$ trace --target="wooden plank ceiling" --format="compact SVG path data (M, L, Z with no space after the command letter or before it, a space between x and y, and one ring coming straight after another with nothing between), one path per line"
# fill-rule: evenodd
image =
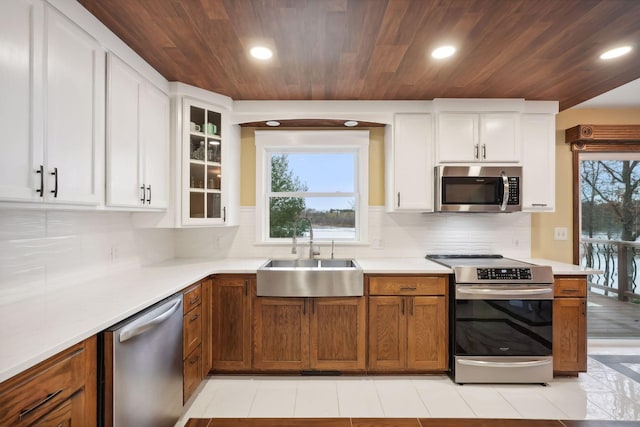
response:
M179 81L226 95L236 100L428 100L436 98L524 98L530 100L559 100L563 110L640 77L640 0L78 0L92 13L170 81ZM605 63L597 58L605 49L631 43L635 48L631 55ZM274 49L274 59L263 64L248 56L248 49L256 44L264 44ZM430 57L431 50L444 42L458 45L458 52L454 57L438 62Z

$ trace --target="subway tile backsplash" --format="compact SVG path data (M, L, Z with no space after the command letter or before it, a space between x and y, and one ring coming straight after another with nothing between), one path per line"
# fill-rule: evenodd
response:
M174 229L137 230L131 225L131 213L50 210L2 209L0 213L0 305L36 294L46 292L109 272L135 265L151 263L174 257Z
M103 274L132 266L149 264L176 257L217 259L227 257L249 258L262 257L276 257L291 258L290 245L268 245L256 244L255 227L255 207L245 207L240 210L239 227L200 227L188 229L138 229L133 227L130 212L112 212L12 209L0 209L0 305L90 279ZM530 256L530 214L523 213L501 214L427 214L413 213L387 214L382 207L369 207L369 245L335 245L335 257L378 258L421 257L428 253L498 253L508 256L525 258ZM330 257L330 245L322 244L321 257ZM305 248L298 254L307 254Z
M387 214L382 207L369 207L369 245L343 245L336 243L335 257L377 258L422 257L428 253L496 253L511 257L530 258L531 233L531 219L528 213L489 214L475 213L439 213L435 214L409 213ZM270 245L256 244L255 217L255 207L243 207L239 214L239 227L211 229L179 230L176 235L176 254L186 257L241 257L291 258L290 245ZM321 257L330 257L330 245L325 244L320 247ZM307 247L297 254L306 254Z

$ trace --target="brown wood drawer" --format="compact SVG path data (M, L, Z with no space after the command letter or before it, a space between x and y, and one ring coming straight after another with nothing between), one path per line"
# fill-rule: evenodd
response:
M566 278L556 278L554 281L554 297L586 297L586 278L582 277L568 277Z
M446 295L448 279L446 276L375 276L369 278L369 295Z
M186 402L198 386L202 378L202 349L200 345L183 361L183 401Z
M201 343L202 329L202 310L201 306L198 306L185 315L183 321L183 354L185 358L188 355Z
M201 303L202 299L202 288L200 282L194 286L188 289L184 292L183 301L183 313L185 314L190 311Z
M43 416L51 412L53 408L68 400L73 394L84 386L85 374L85 352L84 343L80 343L5 382L0 385L0 426L7 426L18 427L30 425Z

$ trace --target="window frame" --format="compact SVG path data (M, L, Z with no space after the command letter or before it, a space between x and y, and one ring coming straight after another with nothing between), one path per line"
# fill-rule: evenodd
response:
M355 239L351 240L335 239L342 244L368 244L368 216L369 130L255 130L256 158L256 242L260 244L290 244L291 238L270 238L269 233L269 200L273 194L294 197L324 197L349 196L355 198ZM354 193L336 192L297 192L271 193L271 157L272 153L354 153ZM313 240L320 244L331 241L317 238Z
M569 145L572 152L572 187L573 195L572 199L573 213L572 218L573 222L572 231L573 235L572 242L572 256L573 264L580 265L580 238L581 234L580 207L581 200L580 193L580 168L581 154L590 153L617 153L640 152L640 125L578 125L565 130L565 144Z

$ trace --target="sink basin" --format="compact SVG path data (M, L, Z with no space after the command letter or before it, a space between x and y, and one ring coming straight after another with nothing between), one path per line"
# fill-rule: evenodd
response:
M277 260L272 259L268 261L257 270L257 296L294 297L326 297L363 296L364 292L363 277L363 270L353 259L321 259Z

